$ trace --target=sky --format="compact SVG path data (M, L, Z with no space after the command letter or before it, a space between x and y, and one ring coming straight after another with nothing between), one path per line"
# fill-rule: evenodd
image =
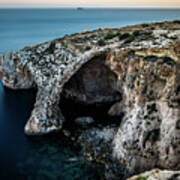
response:
M180 8L180 0L33 0L29 1L25 0L0 0L0 7L160 7L164 8L163 7L167 8L178 7Z

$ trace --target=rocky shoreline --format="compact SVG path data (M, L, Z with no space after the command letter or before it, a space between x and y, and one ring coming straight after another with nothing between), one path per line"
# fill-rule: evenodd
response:
M48 42L32 47L27 47L22 50L0 55L0 75L3 85L14 90L35 88L37 89L36 102L30 117L25 127L25 133L28 135L42 135L62 130L66 136L80 144L84 155L89 161L97 163L102 171L102 179L124 179L133 174L138 173L155 168L174 170L180 170L180 80L180 21L174 21L168 22L145 24L116 29L109 28L76 34ZM68 115L76 113L76 104L87 107L87 113L84 119L76 119L74 123L68 120L69 127L66 128L65 121ZM74 108L69 108L67 115L63 114L63 99L71 101ZM90 107L94 107L92 111L97 114L96 110L100 107L105 110L100 111L101 115L94 118L89 115ZM72 124L77 123L77 129L71 133ZM83 111L81 107L79 109Z
M128 179L129 180L179 180L180 178L180 171L172 171L164 170L154 169L154 170L143 173L139 175L137 175Z

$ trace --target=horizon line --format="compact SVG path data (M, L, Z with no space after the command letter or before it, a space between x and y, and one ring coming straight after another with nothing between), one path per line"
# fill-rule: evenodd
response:
M104 8L109 9L111 8L116 9L143 9L141 8L149 9L153 9L151 8L156 9L180 9L180 6L77 6L79 5L75 6L68 6L54 5L36 4L22 5L24 4L12 5L8 5L0 4L0 9L9 8L27 8L25 9L32 8L38 8L42 9L53 8L57 8L59 9L64 8L68 9L81 8L86 9L90 8L88 9L95 8L100 9Z

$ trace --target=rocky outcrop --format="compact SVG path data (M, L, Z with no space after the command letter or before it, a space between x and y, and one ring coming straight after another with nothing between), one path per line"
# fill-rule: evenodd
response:
M108 113L113 116L123 116L122 122L120 118L118 129L108 141L112 148L108 148L113 155L113 159L121 163L131 172L136 172L158 167L170 169L180 169L180 119L179 121L180 110L180 21L173 22L169 22L139 25L117 29L99 29L95 31L77 34L59 39L15 52L5 54L0 56L0 68L2 81L5 86L14 89L20 89L37 88L37 93L36 102L30 118L25 127L25 133L29 135L38 135L61 130L64 118L59 105L61 93L68 98L86 104L114 102L114 105L109 109ZM105 138L102 142L106 142L106 138Z
M153 169L155 170L145 172L145 173L140 174L132 177L127 180L179 180L180 178L180 171L171 171L165 170Z
M126 165L129 170L137 172L143 169L149 169L157 166L165 168L179 169L180 150L180 132L178 127L180 111L180 93L179 89L180 85L180 68L179 64L180 52L180 47L178 43L169 45L166 49L161 48L138 50L134 52L125 52L118 54L122 58L117 65L117 62L114 57L110 63L115 72L117 73L120 80L123 97L123 100L119 103L123 105L124 117L118 132L114 140L114 154L122 163ZM116 104L114 107L118 114L120 109L115 107L120 105Z
M19 51L6 54L1 56L1 69L2 81L4 85L9 88L16 89L26 89L36 87L38 91L36 98L36 102L30 118L25 127L25 133L29 135L35 135L46 134L50 132L59 130L61 129L64 118L59 107L60 94L63 86L69 79L81 66L83 64L91 58L93 53L89 53L77 55L71 50L65 48L61 43L49 42L34 48L26 49Z

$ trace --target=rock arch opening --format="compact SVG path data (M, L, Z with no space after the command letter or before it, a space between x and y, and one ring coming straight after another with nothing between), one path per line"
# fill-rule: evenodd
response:
M106 64L107 53L101 53L103 54L96 55L79 69L64 86L61 96L60 107L64 116L66 120L72 120L77 117L90 116L94 118L96 122L102 122L106 120L110 122L118 117L108 116L108 111L115 102L119 102L122 98L120 93L117 89L117 75L113 72L110 69Z

